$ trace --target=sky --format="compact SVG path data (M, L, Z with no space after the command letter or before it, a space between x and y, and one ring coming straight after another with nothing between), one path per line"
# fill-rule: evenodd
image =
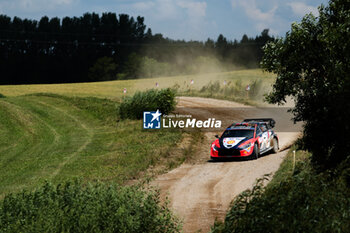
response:
M300 0L296 1L284 0L143 0L139 1L135 0L0 0L0 14L4 14L12 17L17 16L21 18L39 19L44 15L50 17L80 16L87 12L94 12L98 13L109 12L114 12L118 14L125 13L135 17L140 16L145 17L145 24L152 29L153 34L160 33L169 38L174 39L195 40L204 41L208 38L215 39L222 33L229 40L237 39L240 40L245 33L250 37L254 37L260 34L264 28L270 29L270 34L280 37L284 36L286 32L290 30L290 26L292 22L299 22L305 14L312 12L316 17L318 13L317 7L322 4L327 4L328 0Z

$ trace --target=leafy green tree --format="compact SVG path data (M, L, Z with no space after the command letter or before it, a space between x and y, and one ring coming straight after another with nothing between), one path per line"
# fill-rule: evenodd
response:
M89 80L94 81L112 80L115 79L117 70L117 64L115 63L114 62L112 58L108 57L101 57L103 58L99 58L96 62L89 70Z
M286 102L286 96L291 96L296 101L293 110L295 121L304 121L304 146L313 153L312 160L317 167L325 169L336 165L350 155L350 123L349 118L350 112L350 6L347 1L332 0L327 7L323 6L319 7L319 18L309 14L304 17L301 22L292 24L291 31L287 33L286 37L267 44L264 49L265 53L262 63L263 69L277 74L277 79L272 91L267 97L268 102L281 104Z
M133 53L128 56L128 59L124 65L124 72L127 78L137 78L137 77L140 72L140 68L142 63L142 59L138 54L134 53Z

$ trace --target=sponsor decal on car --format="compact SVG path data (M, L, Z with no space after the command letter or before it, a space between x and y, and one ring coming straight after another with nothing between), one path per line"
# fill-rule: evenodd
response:
M226 137L228 138L224 138L223 140L223 144L226 148L230 149L228 148L233 148L235 146L240 142L246 138L244 137Z

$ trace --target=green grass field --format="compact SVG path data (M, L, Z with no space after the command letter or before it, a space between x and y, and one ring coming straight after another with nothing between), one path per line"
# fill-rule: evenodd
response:
M162 130L156 131L145 131L141 130L142 125L140 121L132 121L126 120L117 122L116 102L105 99L79 97L75 98L55 95L34 95L26 96L0 98L0 165L1 169L0 178L0 196L10 192L17 191L24 188L31 189L41 184L46 180L56 183L75 177L81 177L85 180L90 181L98 180L122 182L135 176L157 162L161 156L167 156L170 147L174 146L181 138L181 133L177 131Z
M218 81L222 84L225 80L228 82L233 82L240 80L243 86L253 82L253 81L262 79L267 86L271 85L276 77L272 74L263 72L259 69L255 69L253 70L242 70L229 72L180 76L144 79L128 80L123 80L102 82L86 83L62 84L50 84L28 85L0 85L0 93L6 96L17 96L35 93L53 93L71 96L80 96L85 97L90 96L117 99L123 97L123 89L127 87L127 95L131 95L137 91L140 90L155 88L155 84L158 83L160 88L172 87L177 84L180 92L188 92L188 90L199 90L210 82ZM193 86L189 84L191 80L194 80Z
M178 163L167 158L171 147L180 141L183 135L178 131L161 130L155 131L143 131L141 121L123 120L119 122L117 115L117 106L123 96L123 89L128 88L127 96L139 91L155 88L155 83L159 82L159 88L172 87L177 86L179 94L205 96L210 97L210 93L200 91L204 85L215 82L219 83L226 82L239 83L243 86L256 80L263 80L265 85L270 85L274 79L273 75L264 73L260 70L245 70L214 74L145 79L87 83L40 85L10 85L0 86L0 93L7 97L0 99L0 197L7 193L19 191L24 188L31 189L41 184L46 180L56 183L75 177L81 177L87 181L101 180L106 181L115 181L120 183L131 178L135 177L150 166L156 164L162 158L172 166ZM225 98L225 96L212 96L216 98ZM190 86L190 80L194 80L194 84ZM181 162L185 158L176 158Z

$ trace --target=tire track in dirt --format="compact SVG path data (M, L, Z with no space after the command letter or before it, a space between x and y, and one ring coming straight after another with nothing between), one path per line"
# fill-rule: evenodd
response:
M246 189L251 188L256 180L266 174L273 173L278 169L288 151L284 150L276 154L269 154L256 160L221 162L213 162L209 161L211 142L215 139L214 135L222 132L218 132L205 132L205 138L197 153L193 156L196 162L194 164L184 163L179 167L165 174L158 176L152 184L159 187L163 198L167 195L169 198L171 207L178 216L183 220L183 232L208 232L215 219L223 220L233 198ZM215 108L220 108L216 114L218 119L220 119L224 122L240 121L247 116L239 112L233 112L228 109L226 113L224 108L234 108L249 107L237 103L228 101L195 97L178 97L177 113L191 114L198 119L202 118L206 118L215 111ZM285 148L293 142L298 136L299 132L277 132L280 139L280 148ZM263 110L256 109L257 118ZM183 113L181 108L186 108ZM291 119L283 119L288 122ZM270 116L276 118L281 116Z

